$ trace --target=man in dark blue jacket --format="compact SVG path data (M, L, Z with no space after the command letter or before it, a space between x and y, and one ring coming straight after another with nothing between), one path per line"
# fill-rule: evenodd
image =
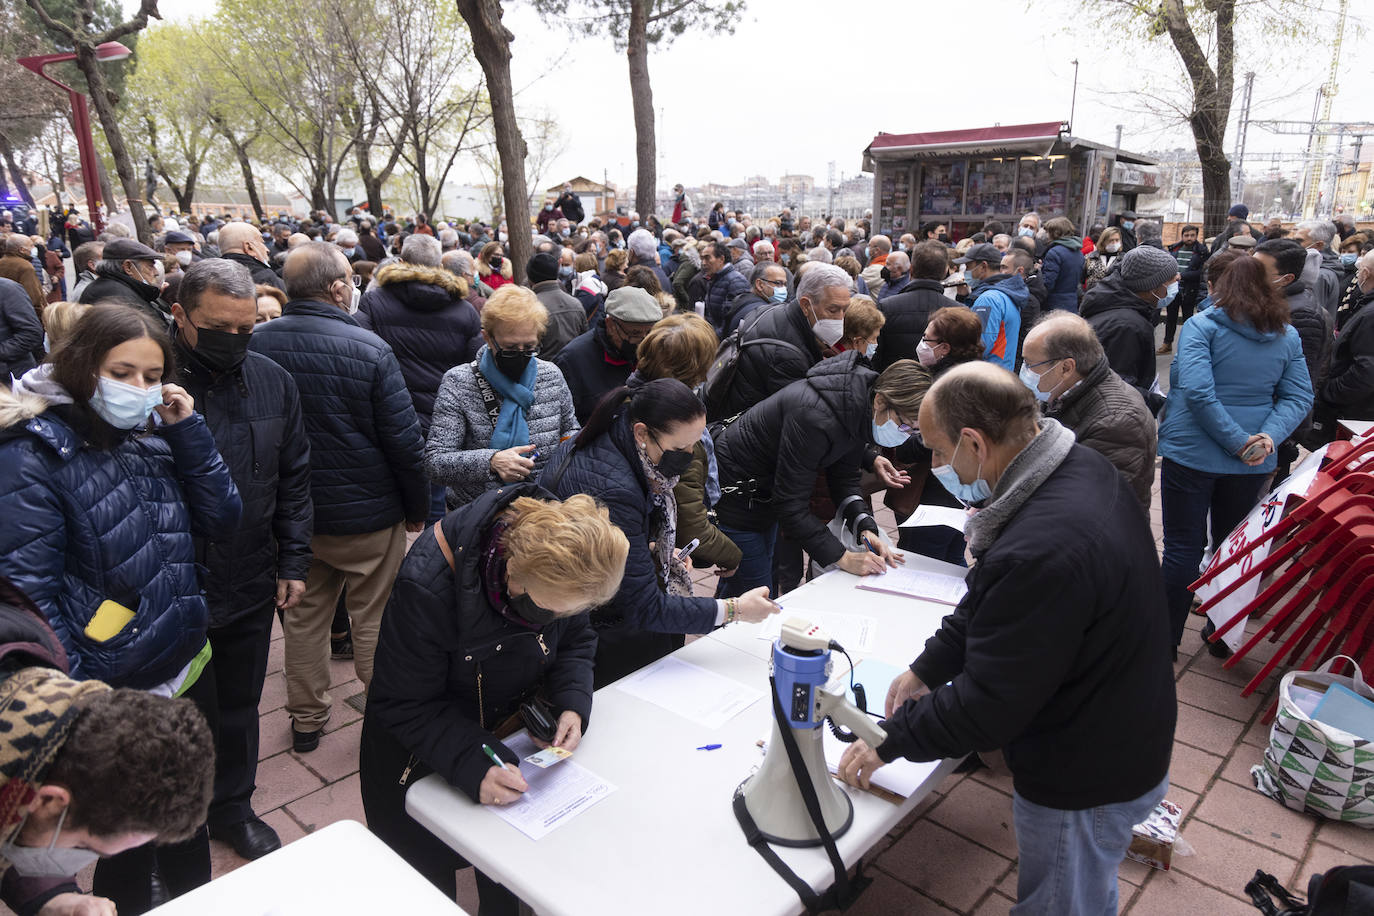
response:
M1075 443L1073 434L1052 419L1039 420L1036 398L1013 374L975 361L949 370L931 387L919 410L919 429L932 454L932 472L961 501L981 508L965 529L977 563L967 577L968 592L908 669L890 684L886 702L886 741L875 750L858 741L845 752L839 768L843 779L866 787L873 771L898 757L927 761L1001 749L1013 776L1015 828L1019 852L1018 901L1026 912L1064 914L1117 912L1117 870L1131 841L1132 826L1144 820L1166 793L1176 711L1164 588L1157 553L1142 509L1124 479L1104 456Z
M229 843L243 858L257 859L281 846L277 835L252 809L259 744L258 709L266 673L275 607L290 610L300 602L309 570L312 517L308 446L295 381L283 368L247 348L256 318L255 286L250 270L227 259L207 259L188 267L171 310L177 327L174 341L181 382L193 397L242 496L244 510L239 525L215 538L197 538L197 557L204 567L219 728L216 745L215 794L208 819L211 836Z
M402 373L390 346L375 334L358 326L348 312L354 290L351 268L340 249L326 243L308 243L290 251L283 272L289 300L281 318L264 324L252 336L251 349L274 360L292 375L298 387L310 449L311 491L314 513L313 558L301 603L284 614L287 709L293 720L293 747L298 753L314 750L329 716L329 632L339 595L347 585L347 608L353 627L355 669L365 688L370 682L380 617L404 553L406 531L420 532L428 513L431 489L423 471L423 436Z
M704 309L705 317L712 325L720 336L724 336L730 315L730 302L749 290L749 282L730 261L723 243L713 241L707 243L702 251L702 268L710 278Z

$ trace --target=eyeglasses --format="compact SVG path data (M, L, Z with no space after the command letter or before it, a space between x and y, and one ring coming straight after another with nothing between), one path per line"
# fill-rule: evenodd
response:
M933 347L943 343L943 341L938 339L934 339L927 337L923 336L922 341L923 343L927 343Z
M762 282L774 287L785 286L787 281L785 279L776 281L767 279L768 278L762 278Z
M1056 357L1033 363L1027 362L1023 364L1032 369L1044 365L1055 362L1061 361L1067 357Z
M541 348L535 344L522 347L514 348L502 348L498 346L495 350L495 356L506 358L528 357L532 358L538 356Z

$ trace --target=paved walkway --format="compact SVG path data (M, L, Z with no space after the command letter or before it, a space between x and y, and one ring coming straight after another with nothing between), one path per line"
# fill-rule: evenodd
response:
M1204 650L1197 634L1202 619L1193 616L1184 643L1185 654L1176 665L1179 716L1168 797L1184 809L1182 833L1197 854L1177 859L1168 874L1128 861L1120 871L1121 911L1132 916L1194 914L1217 916L1253 914L1242 887L1259 867L1294 889L1305 887L1307 876L1341 864L1374 863L1374 831L1312 818L1289 810L1254 791L1247 775L1267 742L1268 727L1261 723L1278 676L1270 676L1261 696L1240 697L1240 689L1262 663L1250 658L1230 672ZM1016 898L1016 854L1010 776L983 771L950 778L866 857L874 880L851 914L1004 914ZM302 756L290 751L280 629L275 634L261 709L261 759L254 807L287 843L339 819L364 820L356 768L362 716L345 700L361 691L350 662L332 662L333 715L318 749ZM216 876L244 864L229 848L212 843ZM476 913L475 889L468 870L460 876L460 905ZM1157 539L1162 540L1157 484L1152 523ZM879 514L890 527L893 518L884 508ZM702 575L698 587L704 594L710 580Z

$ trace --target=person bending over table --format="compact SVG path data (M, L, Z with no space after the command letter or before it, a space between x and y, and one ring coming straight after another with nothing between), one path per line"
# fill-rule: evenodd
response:
M857 576L878 573L900 561L882 540L870 506L861 493L861 467L865 464L877 471L885 484L898 486L902 481L888 459L877 455L874 445L899 446L915 431L916 413L931 379L928 371L914 360L899 360L880 375L862 363L863 354L853 350L824 360L810 369L806 375L743 413L717 436L716 445L723 494L718 509L722 531L742 549L743 558L735 576L721 580L718 596L734 595L770 583L775 539L779 532L800 545L821 566L834 565ZM833 503L846 508L845 524L857 527L871 552L847 551L809 507L817 475L825 474Z
M629 538L631 547L620 587L611 600L593 612L592 619L598 638L595 679L598 688L674 652L684 644L683 634L702 633L734 620L758 622L779 609L767 597L766 586L726 600L694 597L688 566L674 549L678 515L674 491L681 473L689 467L705 426L705 408L695 394L678 379L664 378L616 389L603 398L576 439L564 444L544 469L539 482L555 494L566 497L579 492L594 496L609 508L612 520Z
M609 600L619 586L628 548L627 537L612 525L607 510L585 495L560 502L532 482L516 482L488 492L452 512L421 536L403 562L382 620L374 675L365 712L360 751L361 791L369 828L451 899L456 896L455 870L468 864L404 811L408 786L433 771L481 805L502 805L517 799L527 787L518 770L518 758L499 740L521 728L520 705L538 696L558 718L554 745L574 750L586 726L592 702L592 664L597 640L584 612ZM480 872L476 877L484 914L519 910L515 897ZM515 769L493 766L486 746Z
M1115 466L1051 418L1040 419L1036 398L1016 376L984 361L953 368L932 385L919 410L920 434L932 453L933 473L960 501L981 508L967 523L970 550L978 561L967 576L968 592L926 644L922 653L889 687L885 707L887 740L875 750L859 740L841 756L840 776L867 789L872 772L898 757L928 761L1002 749L1014 779L1014 817L1019 856L1017 913L1094 916L1117 910L1117 872L1133 832L1166 793L1176 714L1165 592L1156 551L1141 505Z

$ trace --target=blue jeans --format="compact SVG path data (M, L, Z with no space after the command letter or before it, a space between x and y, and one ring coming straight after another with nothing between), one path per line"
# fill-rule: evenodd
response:
M1019 855L1018 874L1018 902L1010 912L1016 916L1100 916L1117 913L1118 901L1117 872L1131 841L1133 826L1144 821L1167 792L1168 776L1161 783L1135 800L1080 810L1053 809L1029 802L1018 793L1014 794L1014 816Z
M1164 542L1161 570L1166 590L1174 646L1181 641L1192 599L1188 586L1198 578L1200 562L1207 544L1209 510L1211 515L1211 539L1214 551L1255 505L1264 492L1268 474L1220 475L1196 470L1165 458L1162 465L1161 490Z
M719 580L716 598L737 597L747 591L760 586L770 586L771 592L773 557L774 547L777 535L776 524L763 531L752 531L720 525L720 530L741 549L742 559L734 575Z

